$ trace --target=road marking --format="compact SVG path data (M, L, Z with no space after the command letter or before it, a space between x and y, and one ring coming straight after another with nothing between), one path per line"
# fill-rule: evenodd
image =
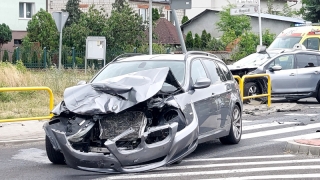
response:
M19 150L19 153L13 156L12 159L20 160L31 161L33 162L46 164L50 163L46 155L46 151L45 151L41 149L33 148L29 148L31 149L23 149Z
M242 120L242 123L249 123L254 121L245 120Z
M275 139L272 141L281 141L281 142L297 139L311 139L320 138L320 133L310 133L312 134L307 134L295 136L287 137L285 138Z
M231 163L211 164L207 164L203 165L204 164L196 165L192 165L178 166L174 166L159 168L159 170L163 170L170 169L170 170L177 169L175 170L182 169L193 169L208 168L219 167L238 166L244 166L261 165L280 164L284 164L289 163L287 164L297 163L301 163L320 162L320 159L303 159L301 160L291 160L275 161L271 161L253 162L249 162Z
M313 165L305 166L307 165L303 166L293 166L273 167L252 168L244 169L235 169L227 170L207 171L187 172L168 173L162 174L146 174L142 175L138 174L124 175L116 176L105 178L103 179L133 179L152 178L175 177L184 176L189 176L210 175L222 174L245 173L255 172L276 171L282 171L282 172L286 170L312 170L319 169L320 171L320 165Z
M287 116L316 116L320 114L297 114L293 113L291 114L284 114Z
M310 107L308 108L315 109L320 109L320 107Z
M310 129L317 128L317 126L320 126L320 123L314 123L316 124L311 124L304 126L298 126L286 128L284 128L273 130L257 132L253 133L245 134L242 135L241 139L247 139L259 137L273 135L277 134L281 134L289 132L293 132L298 131Z
M302 179L311 178L319 178L320 176L320 174L287 174L283 175L271 175L255 176L237 177L226 178L222 178L214 179L215 180L248 180L265 179L298 179L304 178ZM211 180L209 179L198 179L201 180Z
M244 160L255 159L264 159L281 158L293 157L296 156L292 154L289 154L285 155L279 155L263 156L254 156L238 157L234 157L218 158L201 159L187 159L182 161L185 162L196 162L213 161L218 161L235 160L241 160L246 159Z
M246 131L247 130L252 130L264 128L278 126L292 124L297 124L297 122L273 122L274 123L270 123L260 124L248 126L244 126L242 130Z

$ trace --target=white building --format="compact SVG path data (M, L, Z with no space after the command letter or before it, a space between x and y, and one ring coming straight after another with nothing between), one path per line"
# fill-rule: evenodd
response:
M207 9L211 9L215 10L220 11L226 6L230 3L231 4L236 4L236 0L192 0L192 9L186 10L186 14L188 17L190 19L194 17L202 12ZM301 0L274 0L273 5L274 14L278 14L276 13L282 11L283 6L287 3L293 10L295 9L297 10L301 8L302 4L301 5ZM268 0L261 0L261 9L262 13L266 13L268 10Z

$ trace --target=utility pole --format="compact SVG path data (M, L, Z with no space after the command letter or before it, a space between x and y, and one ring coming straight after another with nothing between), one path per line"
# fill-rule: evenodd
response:
M152 0L149 0L149 54L152 55Z

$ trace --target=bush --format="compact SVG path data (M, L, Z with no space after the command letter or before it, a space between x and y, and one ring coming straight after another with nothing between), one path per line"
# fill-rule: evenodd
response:
M9 61L9 57L7 49L6 51L5 49L2 61L4 62L8 62Z
M79 57L75 57L75 66L84 66L84 59ZM72 65L73 61L72 56L67 56L67 64L73 66L73 63Z
M12 63L15 64L17 59L16 55L17 51L15 48L14 51L12 55Z
M188 21L189 21L189 18L187 16L183 16L182 20L182 24L183 24Z
M189 48L193 48L194 46L194 41L193 36L191 31L190 30L187 34L186 39L186 47Z
M196 32L194 40L194 47L197 48L201 48L202 46L202 42L200 37Z
M258 35L252 32L246 32L241 36L240 37L240 41L238 44L238 51L232 55L232 59L234 60L238 60L243 58L251 54L256 52L256 48L259 43L259 39Z
M212 39L208 44L207 48L211 51L221 51L225 50L225 46L221 40L217 40L216 38L212 38Z
M201 36L201 48L207 48L208 42L209 42L208 39L208 35L206 31L207 30L203 30Z

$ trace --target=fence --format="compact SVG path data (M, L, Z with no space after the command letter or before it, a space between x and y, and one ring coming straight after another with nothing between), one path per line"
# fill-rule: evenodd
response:
M18 47L12 52L5 50L0 50L0 61L10 62L14 64L21 60L27 68L48 68L53 66L58 68L59 62L59 50L49 50L45 48L41 49L26 50ZM84 69L85 63L85 51L78 51L73 48L62 48L61 61L62 66L66 69L71 68ZM109 62L119 55L127 52L126 51L120 50L113 50L107 49L106 54L106 62ZM99 68L103 65L103 61L99 60L88 60L88 66L91 67L93 66ZM153 53L156 54L171 53L170 48L165 50L161 49L157 50L153 50ZM135 47L130 53L134 52L135 53L141 53L148 54L148 50L139 50Z

